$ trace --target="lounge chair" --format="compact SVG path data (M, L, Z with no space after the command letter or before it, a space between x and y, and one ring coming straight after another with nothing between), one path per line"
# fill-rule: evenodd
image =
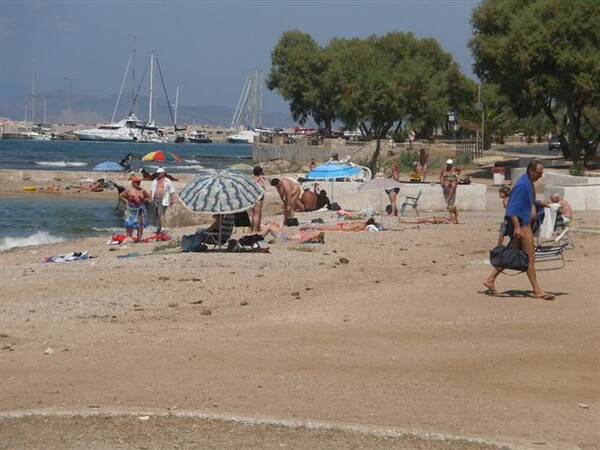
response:
M558 261L560 265L552 267L545 267L540 270L545 270L560 269L564 267L566 263L563 253L568 249L574 248L573 242L569 234L569 228L566 228L562 233L553 240L543 241L538 243L535 248L535 258L536 264L551 261Z
M418 205L420 197L422 193L422 190L420 190L417 195L416 197L407 196L401 206L400 211L400 215L404 217L405 210L407 206L411 206L415 212L416 216L419 216L418 209Z

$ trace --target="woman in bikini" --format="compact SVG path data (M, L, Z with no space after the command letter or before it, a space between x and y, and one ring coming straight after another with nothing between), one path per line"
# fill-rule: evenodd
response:
M262 218L262 211L264 199L264 193L248 211L248 215L250 220L250 225L251 231L257 233L260 231ZM253 174L252 178L264 191L265 189L264 180L263 176L264 172L261 166L256 166L253 170Z
M391 206L391 216L398 216L398 212L396 203L396 199L400 189L398 188L393 188L391 189L387 189L384 191L388 194ZM391 168L391 173L390 178L398 182L400 177L400 172L397 162L393 162Z
M122 192L119 197L127 203L125 208L124 217L124 224L127 236L133 239L133 228L137 229L137 234L134 242L140 242L142 239L144 228L147 224L147 216L146 205L149 201L150 195L147 191L141 188L141 178L134 176L130 178L133 185L128 189Z
M324 233L322 232L312 234L302 231L298 234L293 234L287 233L282 230L277 222L267 222L259 234L264 237L265 237L269 234L284 242L309 243L324 243Z
M460 173L460 169L453 166L453 159L447 159L445 168L440 172L440 182L442 187L444 198L446 202L447 206L452 206L455 204L456 192Z
M327 225L325 224L308 224L301 227L301 230L306 230L331 231L340 231L344 232L355 231L363 231L370 225L374 225L376 221L372 218L370 218L364 222L339 222L336 224Z
M420 175L420 181L424 182L425 180L426 175L428 166L428 155L425 149L421 148L419 151L419 157L417 167L417 171Z
M401 217L398 219L400 223L408 223L417 224L421 223L442 224L458 224L458 210L456 206L452 206L448 208L449 213L449 217L438 217L434 216L430 217L414 218L415 219Z

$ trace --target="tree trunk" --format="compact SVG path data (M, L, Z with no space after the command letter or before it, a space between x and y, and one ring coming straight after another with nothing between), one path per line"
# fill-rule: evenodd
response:
M381 142L379 137L377 137L376 140L376 148L371 158L371 160L369 164L369 169L370 169L373 176L378 172L378 161L380 153L380 144Z

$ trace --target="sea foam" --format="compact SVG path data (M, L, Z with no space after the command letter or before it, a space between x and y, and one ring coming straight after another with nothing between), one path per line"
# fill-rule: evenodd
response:
M67 161L37 161L33 162L37 165L39 165L53 167L82 167L87 165L87 163L86 162L82 162L74 161L73 162Z
M16 237L4 236L0 238L0 252L2 252L14 248L32 246L62 242L63 242L67 239L52 235L45 231L39 231L29 236L21 237Z

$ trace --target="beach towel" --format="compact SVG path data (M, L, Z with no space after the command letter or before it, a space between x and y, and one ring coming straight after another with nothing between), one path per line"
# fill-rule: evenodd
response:
M538 238L546 240L551 238L554 231L557 215L560 205L556 203L552 203L549 207L544 207L544 218L541 224Z
M89 255L88 250L83 252L74 252L66 254L59 255L51 257L46 257L43 261L47 263L56 262L65 262L70 261L85 260L95 258Z

